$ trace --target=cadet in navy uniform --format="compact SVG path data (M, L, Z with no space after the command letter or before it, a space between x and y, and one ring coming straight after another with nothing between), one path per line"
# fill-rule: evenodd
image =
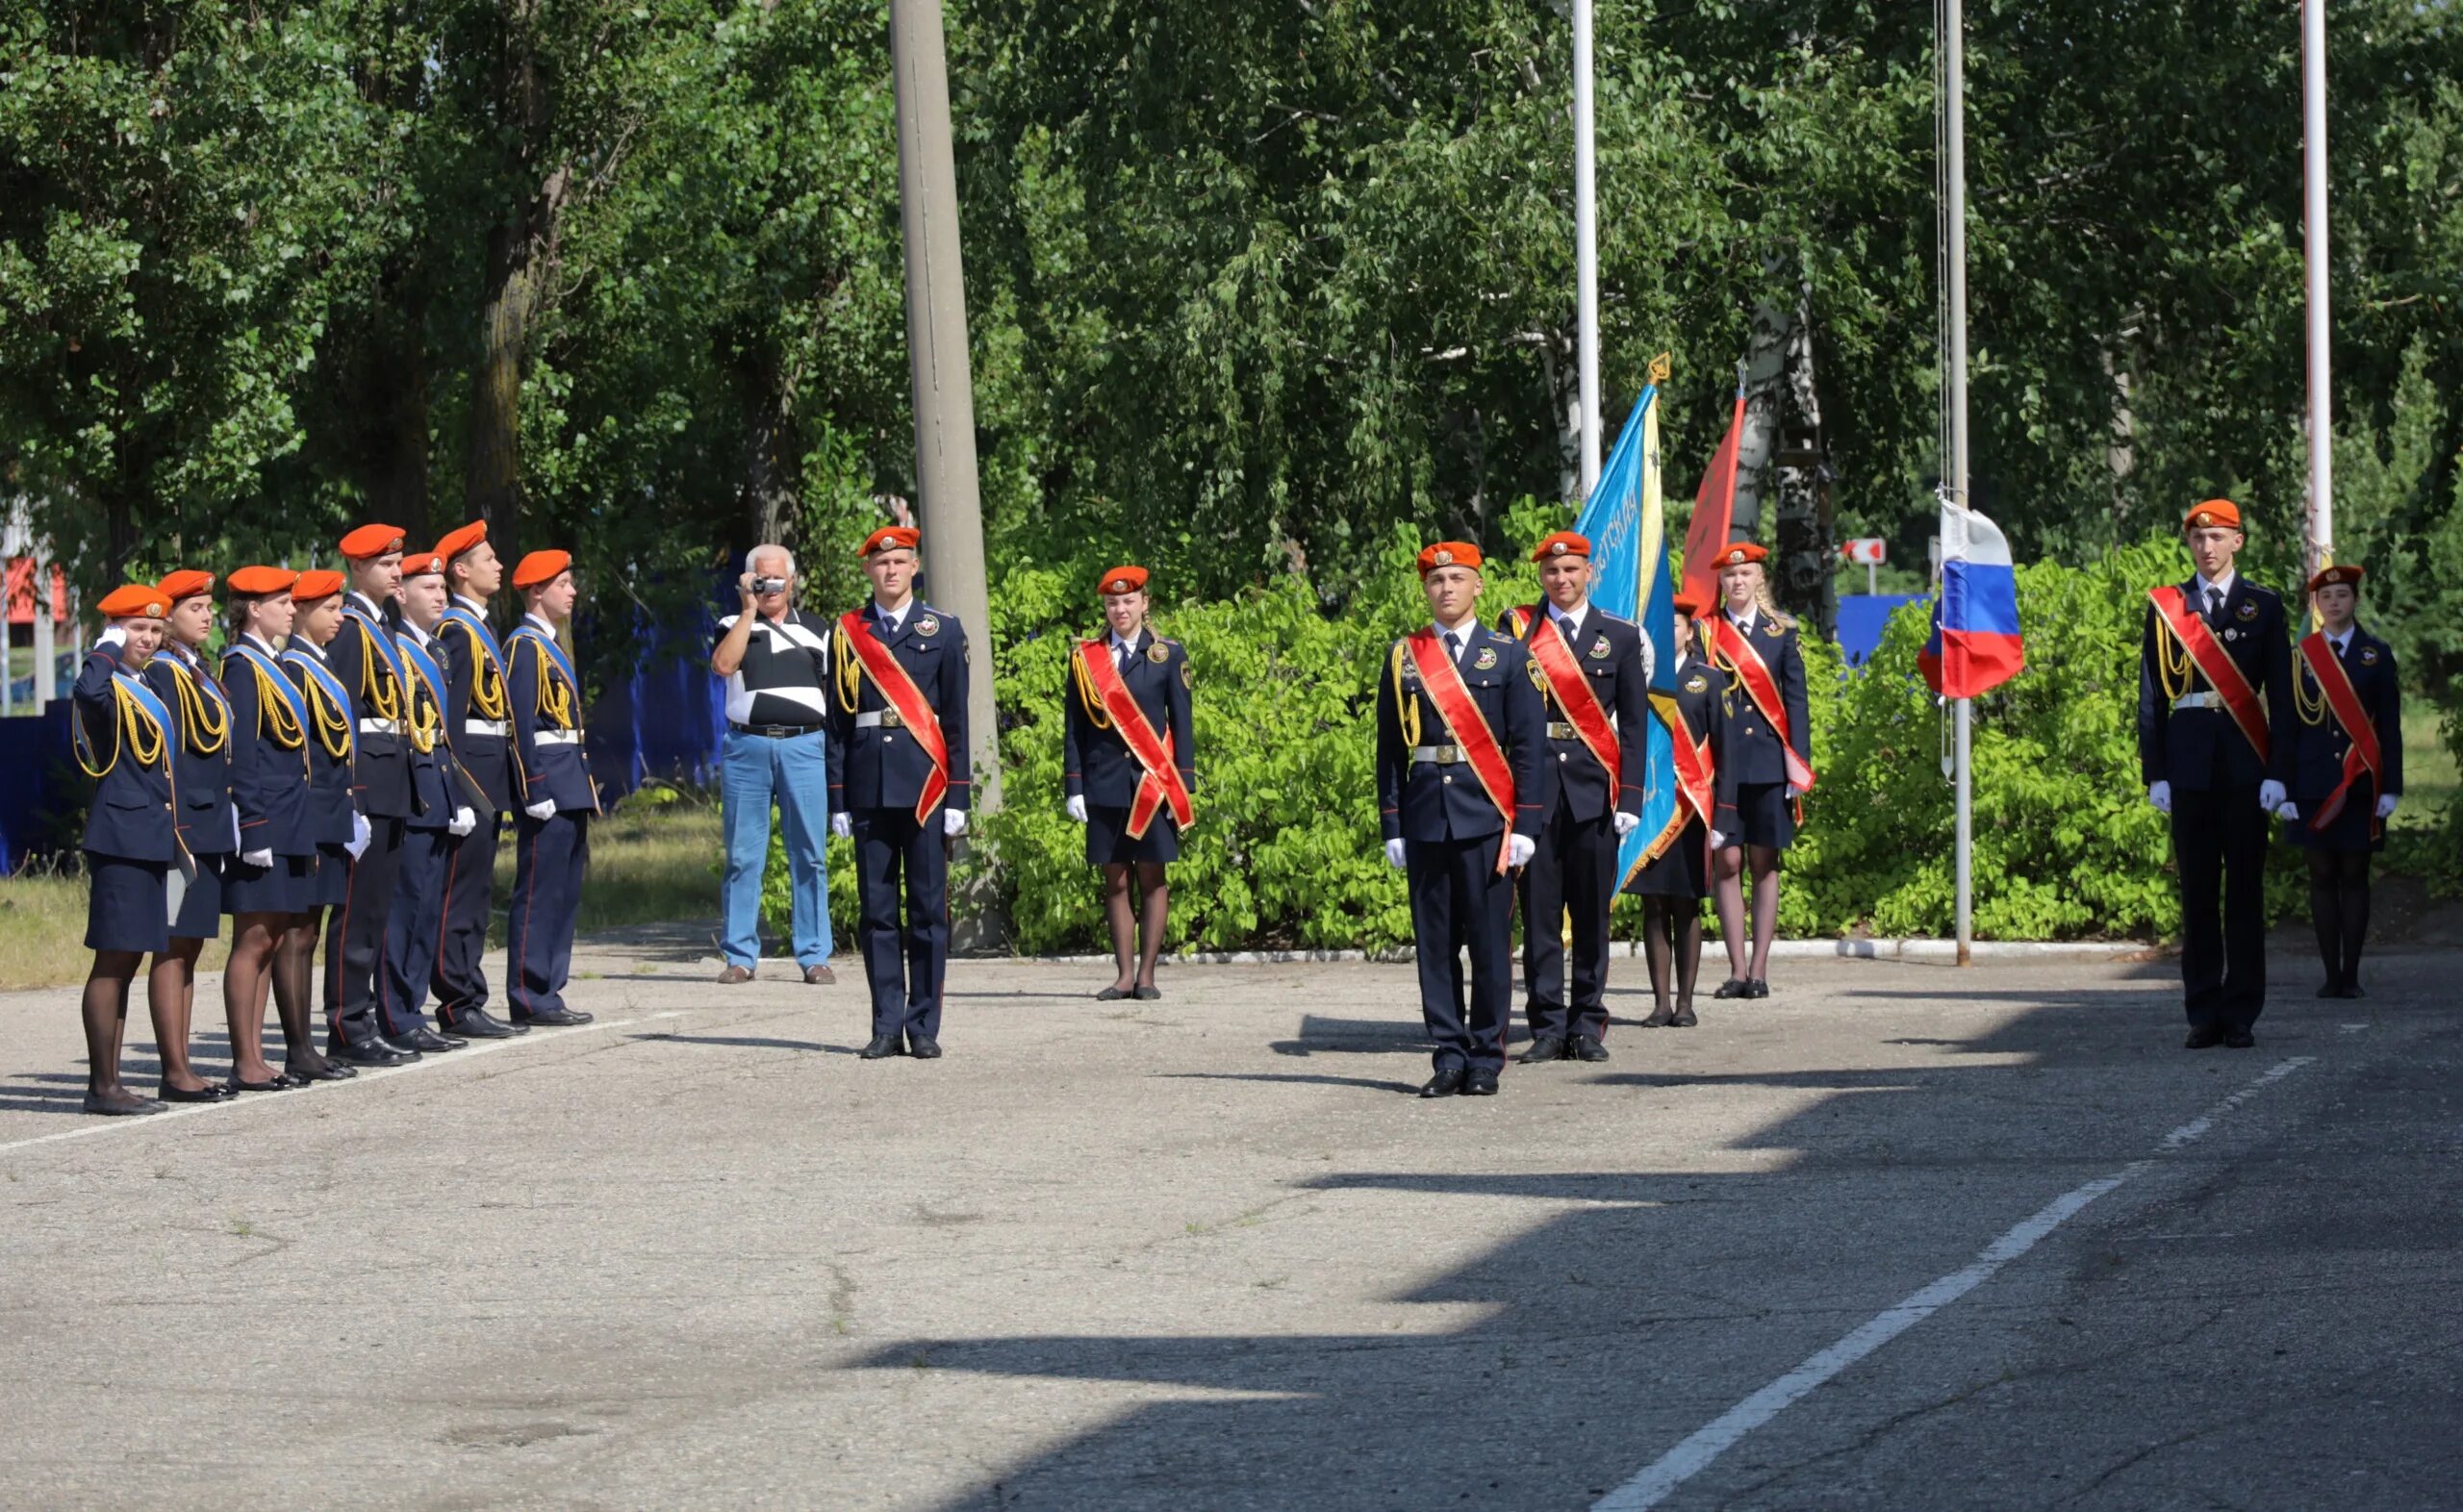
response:
M1417 563L1435 624L1393 643L1379 683L1377 769L1382 828L1388 862L1407 871L1424 1021L1434 1044L1434 1077L1421 1089L1422 1097L1496 1094L1511 1013L1512 875L1532 859L1544 818L1555 806L1556 765L1547 756L1544 710L1522 643L1481 626L1476 616L1484 556L1471 544L1445 541L1423 549ZM1466 1016L1461 951L1469 951L1469 998Z
M2325 977L2319 997L2362 998L2358 970L2371 913L2370 856L2384 845L2384 823L2396 811L2403 785L2400 684L2393 648L2356 623L2361 566L2326 567L2308 585L2323 626L2302 641L2294 659L2294 718L2284 724L2291 744L2285 767L2290 798L2278 811L2288 837L2308 858L2312 917ZM2346 712L2368 732L2355 750L2355 733L2345 724Z
M549 550L528 553L517 565L512 579L528 606L522 620L506 642L508 695L515 726L515 756L524 808L518 823L516 874L508 910L507 995L516 1025L580 1025L592 1021L591 1013L571 1009L564 1001L588 849L589 821L600 809L583 747L581 698L573 668L554 640L556 628L570 618L577 592L568 552Z
M357 750L363 712L328 657L328 648L343 639L345 580L339 572L317 570L301 573L293 586L294 626L280 662L301 695L309 771L305 819L317 849L317 865L295 900L296 909L277 948L273 988L288 1038L294 1022L308 1014L315 954L321 935L330 953L340 945L341 915L350 904L353 868L372 844L373 826L359 807ZM336 1021L328 965L326 1063L347 1066L392 1066L416 1060L418 1053L384 1041L375 1033L372 997L347 1025ZM315 1078L295 1041L290 1051L290 1073ZM319 929L328 910L335 927Z
M488 1012L490 995L484 965L495 863L503 818L518 807L510 744L512 727L503 648L488 623L488 603L502 586L504 567L488 542L485 521L474 521L448 534L439 542L436 555L444 562L449 603L437 633L447 686L442 714L472 805L474 824L467 834L447 837L448 866L442 911L442 931L431 978L439 1028L459 1038L500 1038L527 1031Z
M146 952L162 952L169 944L166 871L181 861L174 804L173 718L140 675L161 646L167 604L151 585L128 585L103 597L96 610L113 622L89 653L73 688L75 746L79 763L96 782L82 839L89 889L88 945L94 957L81 1002L89 1069L84 1112L111 1116L165 1112L166 1103L130 1092L120 1080L119 1060L130 987Z
M148 977L148 998L163 1071L157 1096L167 1102L217 1102L235 1095L226 1088L208 1084L191 1069L189 1056L197 961L206 941L219 935L221 926L221 877L236 849L237 822L230 796L231 709L217 680L198 657L213 629L213 573L180 569L165 576L156 590L166 608L164 645L144 668L144 681L173 718L178 737L172 742L179 836L195 868L169 927L169 947L156 954Z
M1534 857L1521 874L1526 1009L1533 1043L1519 1060L1527 1065L1557 1060L1605 1061L1608 1011L1603 998L1610 955L1610 913L1617 889L1619 842L1639 823L1644 775L1643 727L1650 668L1640 628L1590 605L1591 542L1576 532L1560 531L1541 541L1532 556L1540 566L1545 603L1511 610L1499 624L1530 648L1530 674L1541 690L1549 752L1556 767L1556 800L1545 816ZM1578 681L1562 693L1552 684L1541 639L1548 636ZM1571 1002L1568 1009L1563 919L1570 914L1572 938ZM1601 718L1598 751L1584 736L1591 718Z
M1776 929L1781 856L1795 836L1797 802L1813 782L1806 674L1795 625L1769 601L1765 573L1765 547L1741 542L1722 549L1718 559L1722 612L1712 623L1713 658L1727 681L1722 693L1722 764L1729 774L1738 825L1715 855L1716 906L1730 963L1730 977L1713 995L1719 999L1767 997L1767 959ZM1744 877L1749 865L1752 884L1749 955Z
M267 1092L356 1075L355 1069L326 1060L316 1047L306 957L313 952L320 853L310 805L313 711L274 644L292 638L298 615L292 592L299 574L262 565L241 567L226 582L233 598L220 679L232 705L232 794L239 821L240 848L223 880L222 906L233 921L233 942L224 975L224 999L232 1045L231 1087L240 1092ZM263 1021L268 995L279 1003L287 1047L286 1069L277 1074L263 1057ZM283 951L297 936L296 980L286 979ZM347 827L347 755L331 773L341 781ZM338 574L317 574L339 589Z
M353 700L357 718L353 796L369 831L368 842L347 869L347 895L329 921L324 975L329 1056L357 1064L390 1065L418 1054L417 1048L386 1039L376 1012L375 994L383 967L385 937L400 864L404 826L413 807L408 741L403 731L408 696L398 650L383 614L399 588L403 536L395 526L375 524L354 530L340 542L350 585L342 630L325 651L332 670Z
M914 597L920 533L898 525L873 532L861 549L874 595L863 611L842 616L836 635L827 731L832 830L857 845L861 946L873 998L872 1038L860 1054L868 1060L906 1054L936 1059L950 931L947 879L949 844L965 831L971 789L966 638L960 622Z
M2190 1028L2186 1047L2249 1046L2265 996L2264 881L2269 818L2286 799L2282 777L2290 754L2291 648L2284 607L2278 595L2237 576L2233 560L2245 542L2241 513L2229 499L2198 504L2185 518L2185 537L2197 571L2187 584L2152 590L2143 636L2137 725L2143 776L2152 805L2171 816L2182 897L2184 1002ZM2225 684L2221 690L2200 667L2200 653L2218 658Z
M405 737L413 792L412 813L405 824L401 863L394 893L376 987L379 1030L391 1041L428 1054L462 1047L468 1041L429 1029L422 1015L439 939L451 840L475 828L476 819L441 710L447 684L431 633L440 626L447 598L440 559L431 551L403 557L396 643L405 664Z
M1681 592L1674 597L1675 698L1682 724L1672 735L1691 743L1695 756L1675 759L1679 827L1661 851L1638 871L1628 888L1644 899L1643 944L1655 1006L1641 1025L1690 1027L1699 1023L1693 1001L1703 940L1701 902L1711 895L1710 863L1737 823L1730 774L1719 753L1724 731L1723 692L1726 678L1707 660L1699 619L1706 606L1699 598Z
M1073 645L1063 729L1065 808L1071 819L1087 827L1086 859L1103 870L1106 916L1115 954L1116 981L1094 995L1100 1000L1160 998L1154 972L1165 939L1169 895L1166 866L1179 854L1180 820L1176 812L1196 786L1191 672L1183 646L1152 634L1146 625L1149 572L1134 565L1112 567L1099 581L1107 635ZM1149 771L1107 708L1106 687L1115 681L1143 717L1138 739L1170 772L1169 780ZM1146 821L1142 833L1132 833L1140 809ZM1132 908L1131 873L1139 898Z

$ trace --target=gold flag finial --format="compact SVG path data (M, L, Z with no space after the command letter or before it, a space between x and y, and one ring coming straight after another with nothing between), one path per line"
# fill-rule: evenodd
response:
M1649 380L1655 386L1663 386L1667 381L1671 373L1670 353L1663 352L1652 359L1648 370Z

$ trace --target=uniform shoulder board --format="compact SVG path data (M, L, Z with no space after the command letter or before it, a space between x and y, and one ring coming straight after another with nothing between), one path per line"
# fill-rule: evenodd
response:
M1608 624L1622 626L1628 628L1638 629L1638 623L1635 620L1601 611L1600 615L1603 621Z

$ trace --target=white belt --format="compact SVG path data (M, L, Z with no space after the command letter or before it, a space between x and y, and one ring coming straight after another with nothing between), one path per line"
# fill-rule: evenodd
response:
M1468 760L1467 754L1460 746L1453 744L1433 745L1412 746L1409 750L1409 760L1414 763L1429 763L1440 765L1457 765Z
M534 741L538 745L579 745L582 742L582 733L577 730L541 730L535 734Z
M876 710L860 713L854 716L853 723L856 728L907 728L907 722L897 710Z
M2174 699L2171 707L2175 711L2217 709L2222 707L2220 695L2212 691L2186 694Z
M363 718L358 722L359 734L396 735L401 734L401 726L397 720L379 718Z
M502 738L508 735L511 721L470 718L465 721L465 736L482 736Z

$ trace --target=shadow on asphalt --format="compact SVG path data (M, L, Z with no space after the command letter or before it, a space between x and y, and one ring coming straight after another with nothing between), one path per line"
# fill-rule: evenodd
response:
M1342 1076L1326 1073L1228 1072L1155 1072L1157 1079L1184 1079L1329 1085L1416 1096L1419 1088L1415 1082Z

